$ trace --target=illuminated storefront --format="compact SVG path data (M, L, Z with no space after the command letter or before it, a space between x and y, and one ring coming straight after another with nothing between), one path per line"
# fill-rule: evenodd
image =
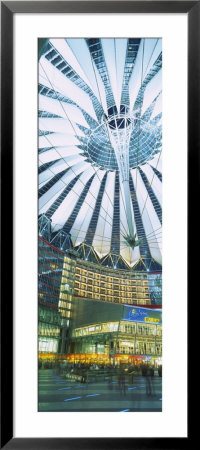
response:
M85 359L90 362L95 360L96 362L104 364L111 364L123 362L134 363L150 360L156 362L162 355L162 323L161 310L156 309L152 310L145 308L118 305L102 304L92 301L77 300L77 304L75 308L75 319L71 335L69 351L70 352L69 359L73 361L73 355L76 355L75 362L82 360L86 354ZM95 320L98 318L102 318L102 322ZM91 323L91 316L93 316L93 323ZM109 320L112 316L115 320ZM76 327L77 324L84 325ZM107 321L104 320L107 316Z

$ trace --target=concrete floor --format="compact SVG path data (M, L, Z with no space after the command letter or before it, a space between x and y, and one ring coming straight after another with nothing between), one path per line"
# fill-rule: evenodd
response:
M162 411L162 378L156 375L152 379L152 394L147 396L146 389L146 378L141 376L135 376L132 384L126 384L125 388L125 392L121 392L117 381L113 381L110 385L107 381L95 382L84 384L67 380L57 375L51 370L44 369L39 371L38 388L38 411L61 412L61 411L74 412L125 412L131 411L152 412L158 412Z

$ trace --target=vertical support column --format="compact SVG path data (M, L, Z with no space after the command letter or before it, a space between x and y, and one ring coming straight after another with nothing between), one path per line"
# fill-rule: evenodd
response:
M129 182L128 180L123 180L122 183L124 191L125 202L127 218L128 226L129 230L129 234L132 238L134 236L134 232L132 216L131 207L130 191Z
M125 207L129 232L129 234L132 238L134 235L134 231L132 215L131 208L131 202L129 182L129 149L130 139L133 128L133 123L130 118L125 115L114 116L112 120L106 124L107 131L110 138L110 141L113 147L115 154L119 170L120 178L120 183L123 189L125 201Z

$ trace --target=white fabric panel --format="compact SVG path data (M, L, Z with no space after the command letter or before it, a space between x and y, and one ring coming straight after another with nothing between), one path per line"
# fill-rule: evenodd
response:
M118 97L117 80L116 75L116 61L115 44L114 39L108 38L110 39L101 39L102 46L106 65L108 72L112 91L116 105L118 105L119 104Z
M147 39L145 44L146 50L148 47L148 45L152 47L148 49L150 50L148 57L149 62L146 68L145 67L144 75L146 76L156 60L162 51L162 39Z
M161 232L161 226L159 221L149 197L146 203L146 205L143 216L144 216L143 221L145 225L145 229L148 243L152 257L159 263L162 264L162 259L161 253L162 251L160 230ZM152 231L154 231L153 235ZM151 227L150 225L151 222Z
M70 134L85 137L85 135L76 124L71 123L67 118L63 119L64 118L45 118L41 117L40 119L39 117L39 129L42 131L49 131L57 133Z
M105 87L102 80L100 75L95 64L96 63L93 63L93 67L96 79L96 83L98 88L100 98L100 102L106 115L107 115L107 105L106 98Z
M61 228L65 223L74 209L79 198L87 182L95 172L92 166L90 166L90 168L82 173L79 180L78 180L69 194L68 194L59 207L55 212L52 217L52 226L54 231L55 231Z
M98 220L94 238L92 244L99 256L102 257L109 253L110 249L112 231L113 217L113 203L114 199L115 177L115 172L108 172L104 193L103 196Z
M121 226L121 230L122 234L124 234L122 224L124 224L126 231L127 234L129 234L128 222L127 218L126 209L125 197L123 196L125 195L122 183L120 186L120 210L123 215L124 216L120 216ZM132 201L130 202L132 219L134 233L136 233L136 226L134 217L134 213L132 203Z
M71 167L72 167L72 171L77 164L80 164L80 160L78 157L78 159L72 156L71 159L69 159L65 158L64 160L62 159L58 161L50 168L43 172L39 175L39 183L45 181L45 180L48 181L53 177L58 174L62 171L70 168ZM89 163L85 163L89 166L91 164Z
M145 78L152 66L155 60L156 59L154 55L157 55L158 56L160 52L157 54L156 47L158 50L159 48L158 41L159 40L154 38L144 39L144 47L143 66L143 70L144 78Z
M41 187L41 183L49 181L52 178L57 174L64 170L65 170L70 166L68 165L67 165L65 161L61 160L59 160L50 168L47 169L40 174L39 175L39 187ZM73 164L70 165L72 165L76 162L74 161L76 160L72 161Z
M90 82L90 83L92 90L99 101L101 104L101 99L99 95L99 92L96 79L95 76L93 64L92 62L90 53L86 42L85 39L75 38L71 38L73 39L67 39L67 42L69 46L76 55L80 65L87 77L87 78Z
M47 180L43 180L45 181L39 183L39 190L41 188L46 184ZM51 179L53 176L52 174L52 176Z
M44 96L46 95L39 94L38 99L38 106L39 110L49 112L47 113L55 114L64 118L66 118L66 115L64 111L62 106L64 102L60 102L58 99L54 99L50 97Z
M39 175L39 179L40 181L44 181L46 179L51 178L51 174L54 176L62 171L81 163L86 159L84 158L82 158L78 155L72 155L67 158L61 159L56 162L52 167L43 172Z
M39 188L41 188L43 184L51 180L54 176L54 175L53 171L47 170L43 171L41 174L40 173L38 177L39 183Z
M67 146L65 147L56 147L58 148L48 150L44 152L39 155L39 167L45 163L49 163L48 162L57 160L61 158L66 158L69 156L78 155L84 152L77 147L73 146Z
M54 177L55 173L53 168L51 169L52 168L44 170L41 174L39 174L38 178L39 184L39 188L40 188L42 183L47 183L45 182L50 181L50 179ZM58 165L58 169L56 166L57 173L62 171ZM59 162L60 164L60 161Z
M83 114L78 106L68 103L59 101L58 99L54 99L41 94L39 94L39 110L44 111L55 114L63 118L64 119L70 119L71 122L80 123L78 124L85 126L83 127L89 128L89 126L83 115Z
M117 87L117 96L118 94L117 107L119 111L120 106L122 90L123 77L124 73L124 68L126 56L127 43L127 39L119 38L121 39L116 38L118 39L115 39L116 47L116 67Z
M148 193L142 179L140 175L139 170L135 169L133 169L132 171L131 169L131 174L133 181L135 189L137 199L140 209L141 214L143 210L143 209Z
M127 221L125 209L125 201L124 197L123 188L121 188L120 193L120 253L125 260L126 260L130 267L131 267L137 262L140 257L140 252L139 247L135 247L134 252L130 247L126 245L126 242L123 236L129 234L128 224ZM136 233L136 227L134 217L133 209L131 203L131 208L132 214L134 233Z
M134 252L130 247L125 245L123 237L120 234L120 253L123 258L128 264L131 267L133 267L138 261L140 257L140 254L139 247L135 247Z
M162 93L161 93L156 102L153 113L152 112L151 120L155 117L162 112ZM158 122L159 124L161 123L159 122Z
M80 141L74 136L71 134L52 133L52 134L47 135L39 136L39 148L43 148L52 146L53 147L63 146L65 147L67 145L80 145Z
M127 218L125 206L125 202L123 188L121 185L120 190L120 233L123 235L129 234L129 231ZM131 208L132 217L133 219L133 214L132 207Z
M130 80L129 84L130 104L130 108L132 109L134 105L136 98L140 88L143 81L146 77L151 69L154 62L160 53L160 43L155 39L142 39L140 45L135 65ZM152 91L146 87L147 92L145 100L145 104L143 106L143 113L152 101L149 100L155 98L158 93L162 88L161 73L157 79L158 83L158 88L156 85L156 80L152 85Z
M39 183L39 188L41 188L43 184L47 184L45 183L49 181L54 177L54 173L52 171L48 170L45 171L38 175L40 176L38 177Z
M90 189L86 196L85 200L81 208L73 226L71 230L71 234L73 243L77 245L84 241L90 222L96 202L96 198L97 198L100 187L101 181L106 171L98 170L97 174L94 178L90 187Z
M131 268L137 262L140 257L139 247L135 247L134 251L127 245L126 244L124 239L122 235L120 235L120 253L121 255Z
M73 156L72 155L70 160L67 160L66 157L63 161L63 159L58 160L53 166L47 169L40 174L39 175L39 187L41 187L40 184L44 182L50 181L51 178L55 175L59 173L64 170L68 169L68 168L73 166L79 162L79 158L77 161L77 158Z
M161 256L161 241L160 237L161 229L161 225L153 206L149 196L147 196L147 192L142 180L139 176L138 188L138 192L140 192L140 197L141 201L139 201L139 205L142 216L142 219L147 239L149 243L150 250L152 255L160 264L162 263ZM143 206L145 202L145 208L140 208L143 200Z
M152 256L158 263L162 264L161 247L160 239L156 238L156 234L161 230L161 226L158 218L148 194L139 172L138 171L137 178L137 198L141 216L145 232L149 245L150 251ZM134 184L136 187L136 171L131 172L133 179Z
M158 73L154 76L148 84L145 90L143 103L141 112L142 114L143 115L146 110L151 104L158 94L161 92L162 88L162 69L160 69Z
M80 65L69 46L66 40L64 39L60 39L56 38L58 39L49 39L52 44L58 51L63 57L66 62L71 66L80 77L83 81L84 80L87 85L91 88L90 82L89 81L82 69Z
M47 202L51 200L51 197L55 195L58 191L62 190L63 186L65 188L74 177L88 168L89 164L90 163L78 163L71 169L57 182L40 198L39 203L39 210L45 206Z
M56 89L55 87L49 78L48 72L50 71L48 70L53 71L47 67L52 67L52 66L48 61L48 65L47 66L47 61L43 54L39 61L39 78L38 83L44 86L49 89L54 89L56 90L63 95L64 95L63 93L59 91L59 88Z
M143 79L142 74L142 69L143 51L144 39L141 39L140 46L137 55L134 67L129 82L129 89L130 107L131 111L133 107L140 88L141 87L141 83Z
M39 63L39 82L50 88L55 90L74 101L76 103L84 110L96 120L96 115L91 101L89 95L85 93L82 89L77 86L63 74L50 63L47 59L42 56Z
M42 214L46 212L56 200L62 193L65 188L65 185L62 185L62 188L56 193L45 203L43 207L40 208L39 213L40 214ZM40 205L40 200L39 203Z
M145 174L147 177L148 181L151 186L154 193L160 205L162 206L162 183L154 172L151 166L147 164L146 164L142 166L142 170Z
M162 173L162 155L160 154L158 154L148 163Z

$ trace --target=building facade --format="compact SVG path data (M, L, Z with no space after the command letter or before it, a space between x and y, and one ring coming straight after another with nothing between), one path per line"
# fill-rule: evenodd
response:
M38 287L39 303L38 314L39 324L38 328L39 334L39 358L53 361L62 358L74 364L83 363L89 364L93 363L114 365L125 362L131 364L138 364L145 360L151 360L158 364L162 355L162 328L161 305L161 274L153 274L144 272L116 270L104 267L81 259L70 249L64 252L56 248L41 237L39 237L39 283ZM155 289L156 295L158 286L160 297L157 295L158 304L152 301L151 294Z

